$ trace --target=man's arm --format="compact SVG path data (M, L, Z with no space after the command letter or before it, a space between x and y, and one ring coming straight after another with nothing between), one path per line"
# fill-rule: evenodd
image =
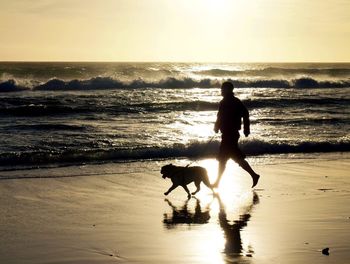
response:
M222 109L221 104L220 102L218 113L217 115L217 119L214 126L214 132L217 133L218 133L221 125L221 107Z
M243 131L245 136L246 136L247 138L250 133L250 126L249 113L246 107L242 104L243 108L243 114L242 112L243 122L243 126L244 130Z
M217 133L219 132L220 124L220 118L218 117L215 123L214 128L214 132Z

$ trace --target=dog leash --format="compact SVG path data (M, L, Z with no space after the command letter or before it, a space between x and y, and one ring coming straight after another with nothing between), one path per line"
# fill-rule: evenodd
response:
M207 150L206 149L213 140L215 138L216 134L214 134L206 144L206 148L203 150ZM194 163L198 161L198 159L196 159L192 161L187 165L185 166L186 168L193 164Z

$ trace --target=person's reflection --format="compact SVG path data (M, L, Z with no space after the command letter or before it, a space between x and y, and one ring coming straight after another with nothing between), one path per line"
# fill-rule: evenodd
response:
M225 238L225 246L224 253L229 257L238 257L242 255L243 251L241 235L241 230L248 225L247 224L251 217L250 213L253 208L253 206L259 202L259 196L254 192L252 200L250 204L246 206L241 207L242 214L239 215L239 219L234 221L231 224L227 217L225 206L221 200L219 195L216 196L218 200L220 208L219 217L218 215L220 227L223 229ZM249 256L253 253L253 249L249 249L249 251L244 255Z
M186 200L183 206L179 207L174 206L168 199L164 199L172 209L172 215L164 214L164 217L163 222L166 227L170 229L179 224L207 224L210 218L210 209L208 204L203 210L202 208L199 199L195 198L196 200L196 204L194 210L188 209L188 204L190 200L190 199Z

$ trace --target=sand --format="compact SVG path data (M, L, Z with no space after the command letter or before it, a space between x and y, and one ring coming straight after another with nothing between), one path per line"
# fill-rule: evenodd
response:
M350 154L324 154L316 157L304 155L298 158L280 157L269 158L265 165L262 158L254 167L262 176L258 186L252 190L250 177L234 163L229 163L216 197L204 185L196 197L187 200L185 191L178 188L166 197L162 194L170 187L170 181L161 179L159 168L168 161L152 161L64 167L60 168L0 172L0 263L197 263L349 263L350 255L350 180L349 176ZM209 159L194 163L208 168L212 183L216 178L217 161ZM187 164L187 160L173 160L177 164ZM322 254L322 249L329 247L329 255ZM189 185L190 190L195 190L195 185Z

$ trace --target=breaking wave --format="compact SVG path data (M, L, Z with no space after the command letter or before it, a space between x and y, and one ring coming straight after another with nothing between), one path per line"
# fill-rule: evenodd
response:
M155 147L128 149L97 149L83 150L79 148L71 150L61 151L34 151L18 153L4 153L0 154L0 166L20 166L31 165L35 166L39 165L60 164L79 164L87 162L97 163L115 161L148 160L152 160L170 158L179 158L183 157L192 158L196 158L215 157L218 152L219 142L214 141L209 143L197 142L191 143L187 145L178 144L168 147ZM243 141L240 146L246 154L251 156L267 154L307 153L328 152L341 152L350 151L350 141L324 142L303 142L291 145L286 142L267 142L259 140L253 140L251 141Z
M3 82L0 82L0 92L14 92L26 90L30 89L30 88L19 85L15 80L11 79Z
M348 77L350 74L350 68L327 68L329 67L321 68L306 68L272 67L268 67L259 69L239 70L228 70L216 68L207 70L193 72L197 74L211 76L215 77L226 76L261 76L296 75L325 75L335 77Z
M168 78L157 81L146 81L141 79L137 79L130 82L126 82L108 77L95 77L87 80L73 80L67 81L59 79L52 79L44 83L31 87L19 84L16 80L12 79L0 82L0 92L15 92L28 90L39 91L73 91L94 90L117 89L157 88L169 89L186 88L219 88L223 79L214 79L206 78L197 80L192 78ZM350 80L326 81L320 81L307 77L290 80L270 79L238 80L228 79L238 88L341 88L350 87Z

